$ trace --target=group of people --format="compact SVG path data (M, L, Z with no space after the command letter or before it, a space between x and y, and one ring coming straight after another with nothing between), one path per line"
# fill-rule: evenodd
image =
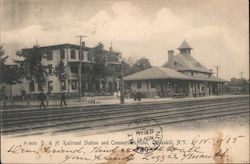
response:
M47 100L47 97L43 91L43 89L38 96L38 97L40 101L40 105L39 107L41 110L42 106L45 110L45 106L44 101ZM63 102L65 106L67 106L66 99L66 97L65 92L62 92L60 95L60 106L62 106Z
M134 101L138 101L136 100L141 101L142 95L142 93L140 91L136 92L138 91L134 91L134 96L133 94L134 100Z
M115 92L117 91L115 91L113 94L113 97L116 98L121 96L121 95L120 91Z

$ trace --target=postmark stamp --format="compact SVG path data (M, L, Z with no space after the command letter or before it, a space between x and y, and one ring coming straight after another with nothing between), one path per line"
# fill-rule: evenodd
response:
M154 119L150 118L144 118L142 119L136 119L132 121L128 124L128 126L130 130L128 136L130 144L134 146L134 151L141 154L147 154L152 152L156 150L161 144L163 136L163 132L161 127L159 123Z

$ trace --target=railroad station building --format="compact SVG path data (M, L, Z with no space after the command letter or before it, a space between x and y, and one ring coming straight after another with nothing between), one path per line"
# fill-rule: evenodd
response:
M174 50L168 50L168 61L160 67L153 67L124 77L127 92L131 92L140 91L144 97L153 97L157 96L162 97L184 97L188 96L191 97L212 95L216 95L223 94L223 85L227 81L217 77L213 76L212 70L207 68L199 62L193 57L191 52L192 50L191 46L184 40L178 49L180 53L174 54Z
M44 50L44 57L41 62L43 65L47 66L47 71L49 75L45 85L41 86L35 81L31 81L21 80L24 82L16 84L12 86L12 96L20 96L23 90L28 94L36 94L40 93L42 89L46 93L56 94L60 93L60 82L57 76L55 76L54 72L56 65L58 65L60 61L63 61L64 65L67 66L66 71L67 76L66 80L62 82L62 91L68 94L75 95L79 94L79 81L80 49L80 45L68 44L60 44L56 45L52 45L48 46L40 47L39 48ZM81 61L82 71L82 90L83 94L90 94L94 92L99 93L106 93L115 89L119 87L119 80L116 75L105 75L105 79L102 77L98 77L93 79L92 67L95 62L95 56L91 52L94 48L87 47L83 41L82 43L82 57ZM107 63L119 62L119 53L112 50L112 45L108 50L104 50L105 59ZM10 96L10 86L1 83L0 88L0 92L3 92L5 96ZM28 48L22 50L27 51L32 50L29 48Z

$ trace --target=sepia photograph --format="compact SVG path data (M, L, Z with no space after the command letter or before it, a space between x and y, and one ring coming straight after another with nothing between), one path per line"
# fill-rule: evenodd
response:
M1 136L0 163L7 164L116 164L172 164L176 163L193 164L250 163L250 147L249 52L249 0L243 0L52 0L0 0L0 84Z

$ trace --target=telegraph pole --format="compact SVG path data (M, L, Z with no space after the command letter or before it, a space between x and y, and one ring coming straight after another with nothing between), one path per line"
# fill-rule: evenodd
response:
M123 104L124 104L124 78L123 80L124 76L124 64L122 60L121 65L121 81L120 85L121 83L120 90L120 94L121 92L120 99L120 103Z
M217 79L218 77L219 69L219 65L216 65Z
M241 80L243 77L244 72L242 72L242 71L240 72Z
M96 29L96 25L98 24L94 23L96 24L92 24L94 25L94 29L92 33L93 33L93 38L94 36L93 41L93 47L95 47L95 39Z
M79 76L79 96L81 99L82 95L82 54L83 56L82 51L82 38L84 37L88 37L86 36L80 35L75 37L79 37L80 38L80 42L79 55L79 72L78 70Z

